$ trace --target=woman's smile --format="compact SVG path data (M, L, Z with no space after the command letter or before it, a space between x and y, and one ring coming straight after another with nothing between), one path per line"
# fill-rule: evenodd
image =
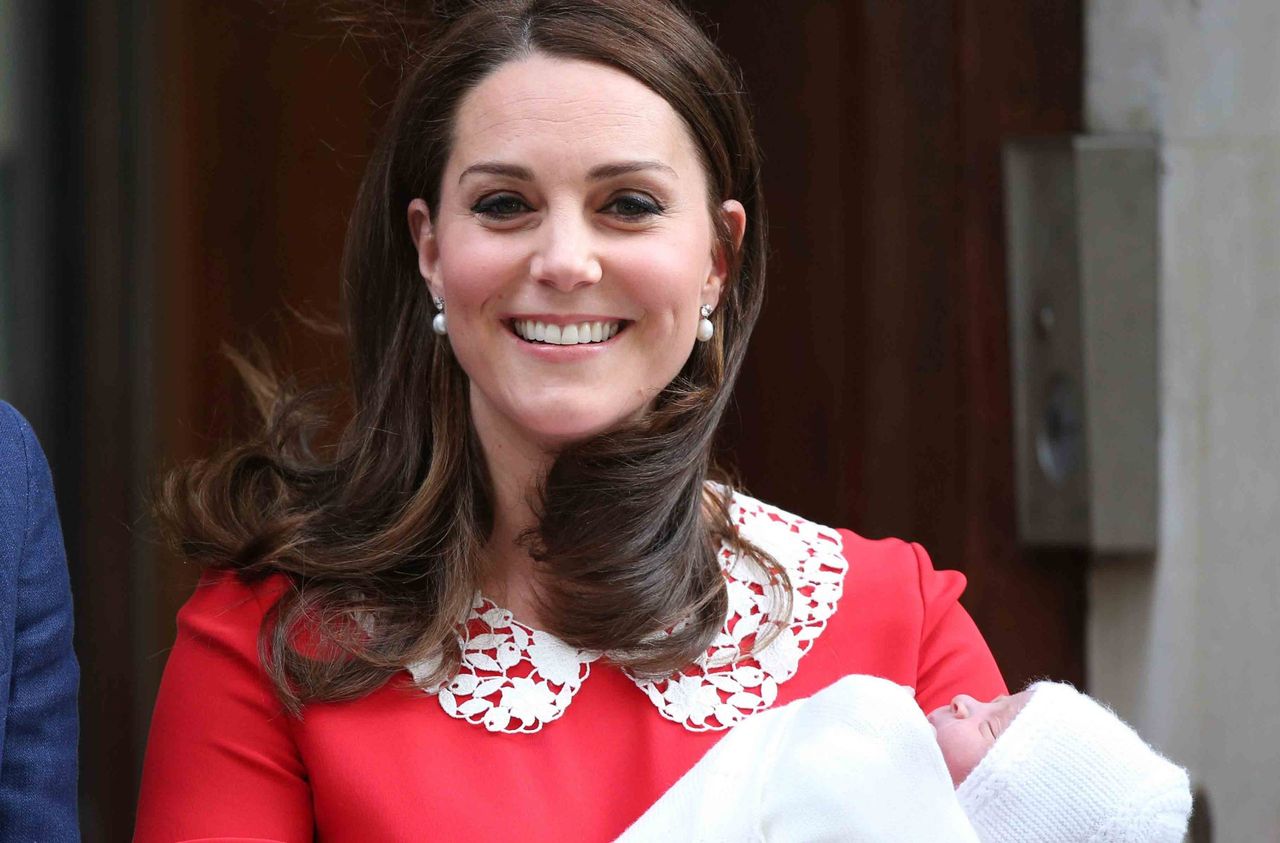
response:
M517 346L517 351L528 358L542 363L567 364L604 360L614 349L629 322L622 320L562 320L529 318L508 320L506 324L513 343Z
M522 340L533 344L557 346L600 345L607 343L629 324L628 320L610 318L529 316L510 318L507 323L513 333Z

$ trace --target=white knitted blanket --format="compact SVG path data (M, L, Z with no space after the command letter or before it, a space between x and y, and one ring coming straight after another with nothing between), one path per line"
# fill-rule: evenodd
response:
M860 841L898 841L916 843L977 843L978 839L961 809L933 731L915 703L912 690L875 677L855 675L843 679L811 697L755 715L734 728L619 839L619 843L687 841L710 843Z

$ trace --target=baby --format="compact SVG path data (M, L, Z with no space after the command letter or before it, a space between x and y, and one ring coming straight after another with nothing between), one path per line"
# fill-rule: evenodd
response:
M619 839L628 843L643 841L929 841L1071 843L1122 841L1181 842L1191 808L1186 772L1160 756L1114 714L1066 684L1037 682L1020 693L983 703L963 695L925 717L916 706L911 690L871 676L849 676L809 698L752 717L730 732Z

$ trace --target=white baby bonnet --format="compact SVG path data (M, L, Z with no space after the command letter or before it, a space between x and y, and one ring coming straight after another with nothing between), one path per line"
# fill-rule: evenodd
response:
M957 789L957 796L982 842L1031 841L1042 843L1177 843L1183 839L1191 806L1188 773L1160 755L1108 709L1066 684L1042 682L1031 685L1032 697L980 763Z

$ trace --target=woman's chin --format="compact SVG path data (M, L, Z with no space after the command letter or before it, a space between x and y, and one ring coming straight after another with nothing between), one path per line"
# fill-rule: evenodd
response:
M486 444L497 444L503 440L520 449L520 442L547 452L554 452L567 446L622 427L643 414L647 405L634 405L637 390L610 389L610 384L575 385L571 388L550 388L530 389L521 394L504 394L492 402L473 382L472 403L473 417Z
M549 449L558 449L577 442L583 441L616 428L623 424L625 418L612 414L606 415L598 413L587 414L575 413L571 410L565 410L529 420L525 427L534 439L542 443Z

